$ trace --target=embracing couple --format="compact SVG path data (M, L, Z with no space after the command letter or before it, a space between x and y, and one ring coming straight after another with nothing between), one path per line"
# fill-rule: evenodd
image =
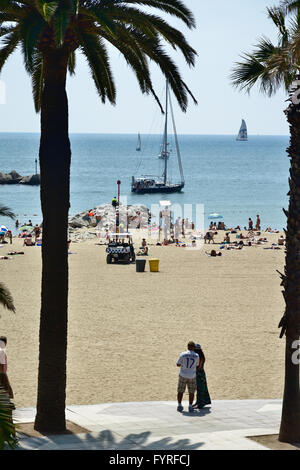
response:
M177 394L178 404L177 411L181 412L183 411L182 400L186 387L188 388L189 398L189 412L193 412L195 408L201 409L206 405L211 403L206 381L206 377L204 368L205 357L200 344L196 344L192 341L190 341L187 346L187 351L181 353L177 361L177 365L180 369ZM194 394L197 389L197 399L195 404L193 406Z

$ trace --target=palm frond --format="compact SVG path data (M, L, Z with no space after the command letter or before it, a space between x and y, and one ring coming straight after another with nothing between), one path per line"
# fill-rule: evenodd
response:
M110 35L105 31L101 30L101 35L109 42L120 51L124 58L135 74L139 84L142 93L148 94L151 93L158 104L163 113L163 108L158 97L153 89L147 57L143 52L128 30L126 28L119 26L118 34L117 35L118 39L115 39L114 36Z
M185 112L187 108L188 98L189 94L196 105L198 103L186 85L181 78L178 68L175 63L167 53L158 38L154 41L134 29L131 34L135 39L138 45L146 56L158 65L164 75L168 80L180 107Z
M50 22L51 19L59 5L58 1L52 0L54 1L36 0L37 8L39 12L45 20L45 21Z
M118 22L132 27L140 31L145 35L156 38L158 34L170 44L175 49L179 49L183 54L188 65L193 66L195 63L195 57L197 53L187 42L183 34L178 30L172 27L165 21L156 15L143 12L135 8L128 8L111 6L109 12L111 16L117 18ZM99 22L103 27L103 8L92 6L88 11L92 14ZM113 23L113 27L110 23L110 31L112 31L116 34L117 23ZM105 25L107 25L107 20L105 16Z
M280 6L284 12L289 13L296 11L300 9L300 0L281 0Z
M275 7L271 8L267 8L268 14L277 28L279 33L279 41L282 46L286 44L288 40L289 35L288 30L286 27L286 22L285 20L286 16L284 13L283 9L279 7Z
M70 22L71 17L73 13L73 4L72 0L68 1L69 0L58 0L58 8L56 8L51 17L53 23L53 27L57 45L61 47L64 41L67 28Z
M6 206L0 205L0 216L8 217L12 219L15 219L15 215L11 210L11 209Z
M11 311L15 312L15 307L14 305L12 296L10 292L2 282L0 282L0 304L4 307Z
M278 12L273 10L270 16L274 23L278 22L277 26L280 31L277 45L274 45L269 39L262 37L254 48L253 53L246 53L241 56L243 60L236 63L230 77L232 85L240 89L249 92L255 84L259 84L260 91L268 96L272 96L283 85L287 91L291 83L295 77L297 66L292 53L291 42L292 41L291 30L286 30L281 13L277 16ZM270 15L270 9L268 11Z
M35 109L37 113L41 111L41 103L43 87L44 80L43 77L43 61L42 54L38 51L36 49L33 58L31 77L32 81L32 89L34 101Z
M111 70L107 51L103 41L101 38L94 35L78 31L78 37L81 48L86 57L92 73L92 77L94 81L96 88L103 103L104 103L107 97L111 103L115 105L116 92Z
M38 43L45 28L46 24L45 20L39 15L35 14L30 14L23 20L19 22L20 28L20 32L24 61L26 70L31 74L33 72L34 54Z
M9 56L14 52L17 47L20 40L21 39L18 26L16 26L13 30L2 39L2 44L5 44L4 45L0 50L0 73Z
M72 51L70 54L68 64L68 68L70 75L74 75L75 74L76 62L76 55L75 51Z
M281 83L277 75L273 73L268 67L257 59L254 54L242 54L243 61L236 63L234 68L230 77L233 86L242 90L249 92L256 83L259 83L261 92L271 97L277 90Z
M12 419L12 415L13 405L10 400L7 393L4 389L0 387L0 450L4 450L7 445L11 449L17 449L18 445L18 440L16 437L16 431L15 426Z
M100 4L109 8L110 6L117 5L135 4L136 5L156 8L160 10L176 17L183 21L189 28L194 28L196 25L195 19L193 14L184 4L181 0L101 0L92 3ZM83 3L89 3L88 1Z

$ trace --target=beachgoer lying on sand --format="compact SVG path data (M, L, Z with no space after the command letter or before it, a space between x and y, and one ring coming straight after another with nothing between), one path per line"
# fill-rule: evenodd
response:
M32 241L32 237L26 237L24 240L23 246L34 246L35 244L36 243Z
M211 250L211 251L210 253L206 252L205 253L209 256L215 257L218 256L222 256L222 253L220 252L217 253L215 250Z
M0 256L1 261L3 258L3 260L12 259L7 256Z
M270 247L264 247L264 249L278 250L282 250L281 249L279 246L276 245L278 244L272 244L272 246Z
M12 255L23 254L25 253L22 251L16 252L18 251L11 251L13 252L9 252L8 255Z

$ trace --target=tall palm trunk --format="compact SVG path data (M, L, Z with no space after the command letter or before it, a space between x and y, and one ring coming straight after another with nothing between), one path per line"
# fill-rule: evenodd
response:
M37 413L34 426L36 430L56 432L62 431L66 429L65 414L65 401L66 379L68 285L68 245L67 247L71 151L68 133L68 104L66 92L67 54L61 50L44 53L44 86L42 98L41 117L40 163L41 177L41 202L43 218L42 273L39 365L38 382Z
M300 395L299 372L299 365L295 359L295 353L296 351L294 341L299 340L300 334L300 105L291 103L286 112L287 118L290 125L290 145L287 151L291 159L290 176L290 196L289 209L287 215L286 248L286 258L285 273L282 284L285 287L284 294L286 305L286 312L281 323L285 330L286 334L285 377L285 382L281 423L279 436L279 440L285 442L300 442Z

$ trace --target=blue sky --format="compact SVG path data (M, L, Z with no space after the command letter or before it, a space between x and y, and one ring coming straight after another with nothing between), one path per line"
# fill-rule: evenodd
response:
M269 98L260 94L256 88L249 95L239 92L230 85L229 76L234 63L242 52L251 50L253 45L262 34L276 40L276 32L266 13L266 7L274 5L277 1L255 0L248 2L241 0L217 0L210 2L199 0L185 0L186 5L194 12L197 23L197 29L191 31L178 21L171 18L170 22L184 32L190 43L198 52L196 67L190 70L179 53L173 55L178 64L184 79L198 100L198 107L191 102L187 113L183 113L175 106L178 133L187 134L236 134L243 117L247 122L249 134L270 134L281 135L288 134L288 128L283 111L286 106L284 90L280 90L275 97ZM103 105L97 95L87 66L83 57L78 56L76 77L68 79L68 90L70 114L70 132L95 133L148 133L160 131L153 122L161 122L157 106L152 97L141 94L134 75L116 51L111 50L111 63L117 86L117 106ZM25 73L20 52L15 52L2 71L1 80L5 82L6 90L6 103L0 105L0 132L39 132L39 116L34 112L29 76ZM153 78L158 95L163 96L164 80L159 70L153 68Z

